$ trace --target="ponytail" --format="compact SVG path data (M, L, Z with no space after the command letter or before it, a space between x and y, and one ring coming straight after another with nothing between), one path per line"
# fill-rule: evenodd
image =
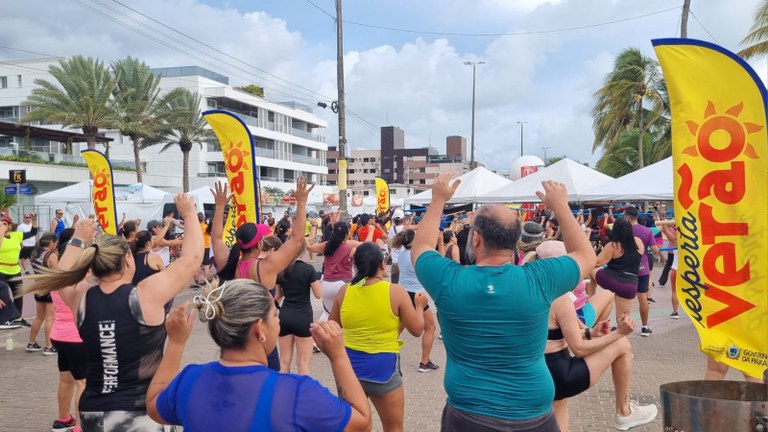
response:
M380 266L384 260L384 255L381 249L377 244L370 242L365 242L356 248L354 256L355 266L357 271L350 284L356 284L364 279L376 276L379 270Z
M240 259L241 251L239 243L235 243L230 251L226 264L222 270L218 273L218 277L221 282L225 282L230 280L235 279L235 274L237 267L237 265Z

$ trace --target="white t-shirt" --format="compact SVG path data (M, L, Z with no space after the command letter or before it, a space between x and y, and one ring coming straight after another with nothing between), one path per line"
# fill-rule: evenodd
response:
M23 240L22 242L22 246L25 247L34 247L36 243L36 239L34 235L31 237ZM30 232L32 228L32 224L25 224L23 223L18 225L17 230L19 232L25 233Z
M394 237L405 229L405 225L396 225L392 224L390 228L388 235L388 239L391 241ZM401 247L397 248L392 248L390 257L391 255L392 264L398 264L399 255L404 248Z

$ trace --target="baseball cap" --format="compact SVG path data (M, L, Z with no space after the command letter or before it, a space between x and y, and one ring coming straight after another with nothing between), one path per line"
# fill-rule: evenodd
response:
M402 209L396 209L393 213L393 219L398 220L403 220L405 215Z

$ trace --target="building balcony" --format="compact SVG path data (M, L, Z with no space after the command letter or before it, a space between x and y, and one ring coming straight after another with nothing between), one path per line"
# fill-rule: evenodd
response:
M77 166L86 167L85 161L80 154L74 155L23 150L12 148L0 148L0 159L14 161L35 163ZM133 171L135 168L133 161L128 161L110 160L111 165L115 169L129 170ZM146 163L142 162L142 170L146 172Z
M252 116L245 113L228 108L222 108L236 113L247 125L272 131L278 132L275 122L262 120L257 117ZM292 128L290 133L287 134L323 143L325 142L325 138L322 134L313 133L300 129Z

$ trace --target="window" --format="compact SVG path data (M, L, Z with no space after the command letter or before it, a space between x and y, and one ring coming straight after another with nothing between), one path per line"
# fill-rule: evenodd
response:
M207 104L208 108L215 109L217 108L217 101L213 99L207 99Z
M337 163L337 159L335 158L328 158L327 161L327 163Z
M8 84L7 77L5 76L0 76L0 88L7 88Z
M270 122L274 122L275 120L275 113L271 111L268 111L268 121Z
M390 169L386 168L385 170L384 168L384 173L387 174L391 173L390 172Z
M334 169L329 169L328 172L328 174L337 174L338 170Z
M20 88L22 87L22 75L17 75L17 87Z
M365 196L369 196L369 191L365 190L367 191L363 191L363 195Z
M349 169L348 172L348 174L353 174L355 173L355 169Z
M413 157L414 156L407 156L406 159L408 161L412 161L414 160Z
M419 184L426 184L426 180L424 179L420 179L419 182Z
M424 167L420 168L419 167L419 172L424 173L426 172L426 168Z

